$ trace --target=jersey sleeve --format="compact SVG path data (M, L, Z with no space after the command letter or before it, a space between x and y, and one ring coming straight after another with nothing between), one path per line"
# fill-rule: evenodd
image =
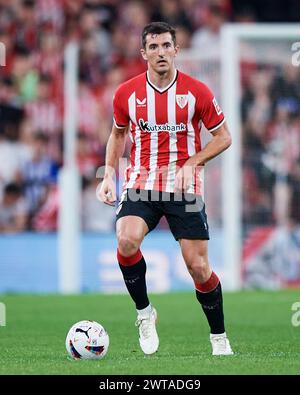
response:
M113 113L114 123L117 128L123 128L127 126L128 126L130 119L129 120L128 105L128 101L124 95L121 88L119 88L115 93L113 100Z
M200 91L198 97L198 108L200 112L200 116L205 126L209 132L212 132L222 125L225 121L225 117L222 110L219 105L216 99L211 91L205 84L201 84Z

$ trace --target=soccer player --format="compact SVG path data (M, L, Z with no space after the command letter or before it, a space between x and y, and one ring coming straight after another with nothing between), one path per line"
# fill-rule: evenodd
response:
M207 220L202 195L201 171L205 163L219 154L230 146L231 139L223 113L209 88L201 82L177 70L174 61L179 49L176 43L176 31L165 22L153 22L146 26L142 33L142 45L141 54L148 66L148 71L120 85L116 91L113 102L114 116L114 124L107 144L105 174L98 196L107 204L114 205L116 201L116 189L114 174L119 159L123 154L126 137L128 132L132 141L130 160L131 164L127 170L123 193L117 209L117 221L116 225L118 244L117 256L127 289L136 306L140 346L145 354L153 354L158 350L159 342L156 326L157 312L149 301L146 284L146 264L140 248L145 235L155 228L162 216L166 217L174 238L178 240L184 260L195 285L196 296L208 320L213 355L228 355L233 354L225 331L221 283L216 273L212 271L208 261L208 242L209 236ZM212 136L211 141L202 149L200 140L200 132L202 121Z

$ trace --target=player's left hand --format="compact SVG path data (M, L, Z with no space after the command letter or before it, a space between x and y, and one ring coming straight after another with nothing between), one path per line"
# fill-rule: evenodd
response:
M190 164L186 162L184 166L180 168L176 175L175 180L175 192L187 192L188 188L192 185L194 177L195 171L195 165Z

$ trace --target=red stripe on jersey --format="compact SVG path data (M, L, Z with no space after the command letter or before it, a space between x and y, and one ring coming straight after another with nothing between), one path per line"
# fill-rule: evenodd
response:
M134 186L136 188L144 189L148 174L150 157L150 133L144 131L137 125L139 127L140 133L141 148L140 151L140 173L138 178ZM140 120L148 121L147 108L147 103L146 84L144 83L140 84L136 92L136 119L138 124Z
M144 73L124 83L117 89L114 99L114 115L116 122L130 119L133 142L131 153L131 179L124 187L131 187L145 189L153 189L174 192L175 166L182 166L188 158L201 150L200 131L202 121L208 129L220 123L225 117L219 107L214 104L215 99L212 93L206 85L185 74L178 72L176 77L165 90L161 91L148 82ZM163 182L158 178L162 173L162 166L168 166L167 180ZM202 193L200 179L197 178L195 188L191 188L190 192Z
M199 132L195 133L195 148L196 152L202 151L201 150L201 143L199 126L199 116L196 115L198 114L195 114L192 121L192 124L194 128L194 130L199 130ZM194 182L195 188L194 193L198 194L202 194L201 191L201 178L200 178L202 173L198 167L195 172L194 178Z
M158 132L158 144L157 148L158 152L157 159L157 169L153 189L156 190L161 190L166 183L167 173L167 166L169 162L169 132ZM168 113L167 109L168 103L168 94L160 94L159 92L155 92L155 108L156 120L157 124L164 124L168 122Z

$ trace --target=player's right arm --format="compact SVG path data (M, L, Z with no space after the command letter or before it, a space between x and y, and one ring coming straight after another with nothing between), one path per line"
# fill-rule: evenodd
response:
M121 128L117 127L114 123L107 145L106 150L106 155L104 177L100 187L99 194L100 200L109 205L115 205L116 197L115 170L118 164L119 158L121 158L124 152L125 148L126 136L128 127Z
M115 169L116 170L118 163L124 152L125 148L126 136L129 126L130 121L128 107L128 97L126 88L123 83L116 91L113 100L113 115L114 121L111 133L106 148L106 156L104 178L100 188L99 195L100 199L105 203L110 205L114 205L116 198Z

